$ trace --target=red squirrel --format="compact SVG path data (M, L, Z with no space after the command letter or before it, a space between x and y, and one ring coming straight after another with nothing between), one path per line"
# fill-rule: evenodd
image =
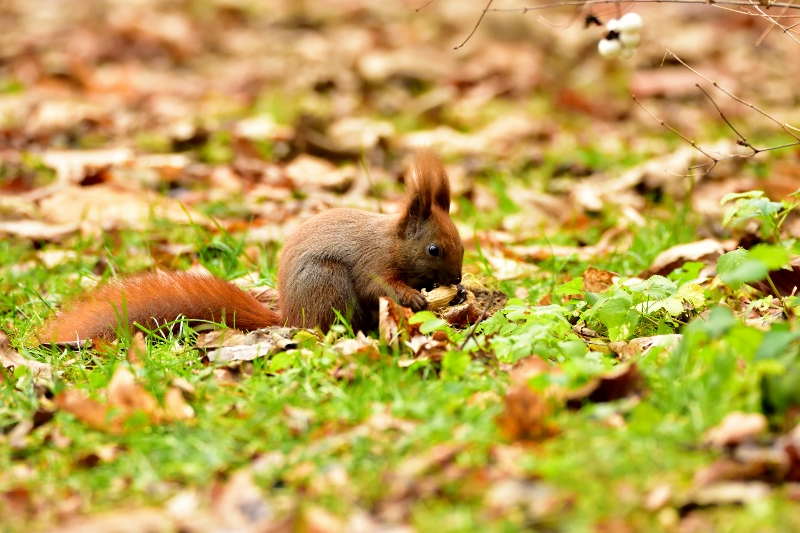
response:
M336 319L335 310L349 319L354 331L372 329L377 325L378 297L387 295L416 312L427 308L427 303L419 288L460 283L464 248L457 230L449 216L450 196L449 180L440 160L426 150L416 155L410 172L406 174L407 196L402 212L393 216L346 208L331 209L310 218L289 236L280 253L278 269L279 312L270 310L235 285L213 276L188 272L144 273L105 284L68 304L63 311L46 323L40 333L41 341L63 342L93 338L114 338L116 327L127 319L127 328L136 323L149 327L158 327L181 316L194 320L221 322L244 331L276 325L329 329Z

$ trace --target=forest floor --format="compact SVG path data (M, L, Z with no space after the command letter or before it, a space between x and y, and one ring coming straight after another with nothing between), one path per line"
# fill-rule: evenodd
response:
M643 17L642 44L632 59L604 60L596 50L604 29L584 22L589 8L488 13L464 46L485 4L450 0L388 2L384 0L140 0L136 2L21 0L0 3L0 445L0 524L2 531L363 532L546 531L561 532L780 532L800 530L800 330L797 323L800 219L794 211L800 186L800 42L763 18L707 5L655 4L597 5L591 11L602 23L632 9ZM464 284L471 294L468 303L403 319L402 310L383 315L381 330L358 336L343 322L326 334L279 328L259 336L263 353L229 357L212 334L187 327L127 336L112 343L38 344L38 329L68 298L109 279L142 271L204 269L268 300L274 293L278 252L288 234L315 213L338 205L392 213L403 205L403 169L417 146L429 146L443 158L453 187L452 216L465 243ZM522 8L523 2L507 1L493 8ZM252 342L230 334L225 344Z

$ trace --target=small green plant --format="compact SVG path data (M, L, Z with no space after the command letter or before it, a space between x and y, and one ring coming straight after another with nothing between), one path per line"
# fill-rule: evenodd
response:
M734 290L738 289L744 284L766 280L775 296L781 296L768 272L787 267L791 258L791 252L796 249L796 241L782 238L782 227L788 216L800 203L798 197L799 191L791 195L792 200L776 202L764 197L763 191L750 191L745 193L729 194L722 198L721 204L734 203L723 219L723 227L736 227L752 222L757 223L761 236L766 242L755 246L749 250L740 248L727 253L720 257L717 263L717 272L721 280ZM785 309L787 303L782 300Z

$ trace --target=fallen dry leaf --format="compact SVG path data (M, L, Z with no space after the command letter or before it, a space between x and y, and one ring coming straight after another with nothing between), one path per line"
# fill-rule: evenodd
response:
M249 361L261 357L266 357L279 352L295 348L298 344L294 339L295 334L303 330L297 328L269 327L263 329L250 332L246 334L233 330L215 331L206 334L198 340L197 347L204 348L220 347L216 349L208 351L206 355L211 362L224 363L236 361Z
M237 531L259 531L270 523L274 517L276 511L265 498L260 488L254 483L252 470L246 468L233 473L226 483L217 485L212 491L211 507L213 515L217 522L228 530Z
M510 440L517 441L540 441L552 437L557 433L557 429L547 421L552 410L549 400L542 394L533 390L526 385L510 387L504 399L505 409L496 419L502 433Z
M541 481L531 481L519 479L503 479L494 483L487 491L484 502L491 514L498 517L506 516L516 508L521 508L528 520L539 521L554 517L560 513L568 510L572 503L571 498L550 485Z
M156 413L159 407L156 399L143 387L136 382L136 379L132 372L122 365L118 365L107 387L107 396L109 405L120 408L123 413L130 414L138 410L143 412L152 418Z
M704 435L703 440L706 445L719 448L739 444L743 442L752 440L757 436L767 431L768 423L765 416L760 413L744 413L739 411L728 413L720 424L708 430Z
M614 278L618 278L620 275L607 271L597 269L593 267L589 267L582 275L583 279L583 289L590 292L599 293L610 287L614 284Z
M35 377L47 380L52 379L53 368L48 364L30 359L24 357L11 347L9 337L2 331L0 331L0 363L7 372L13 373L14 369L21 366L28 367Z
M0 235L10 235L22 239L37 241L60 242L79 231L81 225L76 222L68 222L61 224L52 224L45 222L34 220L21 220L17 221L0 221Z
M750 503L756 500L767 498L772 492L770 486L763 482L754 481L744 482L738 482L732 481L712 484L697 490L691 496L686 503L701 506L735 504L745 504Z
M178 202L129 183L109 182L86 187L68 186L55 189L48 195L39 200L40 208L47 222L66 227L73 225L80 225L86 221L106 231L123 228L143 230L149 226L153 217L167 220L180 224L211 224L207 217L182 205Z
M113 148L100 150L48 150L41 155L42 161L45 165L55 170L57 181L64 183L79 183L90 174L96 174L113 166L120 166L134 162L134 154L129 148Z
M658 255L647 270L639 276L643 278L647 278L653 275L665 276L681 266L686 262L697 261L715 265L717 259L725 253L735 248L733 242L723 242L713 239L705 239L700 241L672 246Z
M366 336L362 331L358 331L355 338L343 338L336 342L331 348L345 356L361 355L373 360L380 360L379 344L376 340Z
M661 347L667 355L672 352L678 345L682 338L682 334L667 334L647 337L639 337L627 342L623 341L611 342L607 345L611 352L618 355L622 361L626 361L634 357L647 355L654 347Z
M396 343L403 337L413 336L414 333L418 333L419 325L409 325L408 321L414 313L411 310L400 305L388 297L380 297L379 302L379 333L381 338L386 344L391 346Z
M644 377L640 374L635 363L624 363L618 365L606 373L592 377L585 385L577 389L566 391L565 395L568 407L579 408L585 400L593 402L609 402L629 397L633 395L641 395L645 389Z
M164 414L167 420L188 420L194 418L195 413L193 408L187 403L182 390L180 388L173 386L166 392L164 399Z
M132 510L120 509L92 516L75 518L45 531L49 533L159 533L174 530L174 522L162 511L157 509L143 508Z
M115 433L121 433L125 417L122 413L117 413L112 417L112 413L109 406L96 400L89 398L85 392L74 389L69 389L55 396L54 401L56 407L61 410L70 413L93 429Z

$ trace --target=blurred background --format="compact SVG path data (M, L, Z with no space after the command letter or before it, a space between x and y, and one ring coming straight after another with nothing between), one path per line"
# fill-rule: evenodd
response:
M519 11L537 4L514 0L496 1L491 7L516 11L487 13L474 35L463 45L486 5L481 1L446 0L416 1L350 0L135 0L119 1L3 0L0 4L0 152L2 193L19 194L53 182L87 187L110 180L141 184L223 219L244 219L266 239L279 239L304 218L333 204L390 210L398 195L403 158L414 145L432 145L447 161L459 200L456 209L464 227L509 232L505 239L523 243L574 226L578 245L595 240L622 215L640 223L668 198L681 198L692 182L680 175L695 174L692 210L711 220L719 216L718 198L727 192L764 187L780 196L800 186L796 148L719 165L708 175L686 169L708 161L634 102L632 94L654 115L694 141L725 153L746 152L696 83L706 86L720 109L755 146L792 142L772 121L721 93L667 54L667 49L712 80L785 123L800 124L798 42L775 28L762 40L769 21L705 5L631 3ZM643 43L631 60L605 60L596 51L605 29L584 22L591 13L602 23L632 9L644 18ZM588 228L582 219L597 213L608 215L598 227ZM70 217L47 208L44 217L64 224Z

